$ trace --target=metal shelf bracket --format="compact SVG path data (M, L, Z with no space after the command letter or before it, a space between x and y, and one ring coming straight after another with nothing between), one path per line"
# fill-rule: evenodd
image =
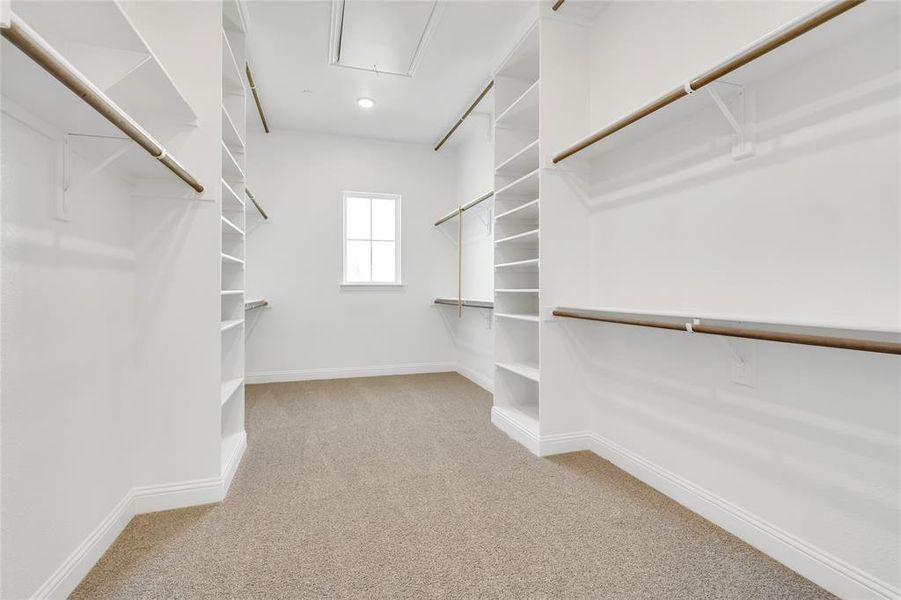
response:
M754 113L753 96L744 86L724 81L718 81L713 84L726 85L736 89L737 93L729 106L716 89L714 85L708 85L705 89L728 123L733 131L732 158L737 160L754 156L756 151L754 142L755 124L753 120Z
M114 163L132 148L131 140L125 137L99 136L67 133L58 146L59 159L62 166L60 174L62 181L62 193L59 197L54 217L60 220L71 220L70 209L71 205L70 194L76 191L78 187L89 181ZM73 172L72 142L81 138L88 138L114 140L118 142L114 150L97 163L90 167L87 171L76 176Z

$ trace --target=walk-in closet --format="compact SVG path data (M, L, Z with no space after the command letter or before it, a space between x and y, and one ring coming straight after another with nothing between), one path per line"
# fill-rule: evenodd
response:
M901 599L901 1L877 0L0 0L0 599L589 598L603 600Z

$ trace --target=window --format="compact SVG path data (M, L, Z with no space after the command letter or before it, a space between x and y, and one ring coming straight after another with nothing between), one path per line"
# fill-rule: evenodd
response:
M343 198L344 208L343 245L343 285L401 285L401 262L400 229L401 199L398 195L345 192Z

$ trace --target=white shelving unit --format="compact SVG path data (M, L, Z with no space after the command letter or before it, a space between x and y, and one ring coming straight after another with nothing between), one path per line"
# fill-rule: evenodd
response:
M494 243L495 285L495 349L496 371L492 421L516 439L522 439L522 433L527 432L527 437L536 438L539 434L539 400L540 364L539 349L540 227L539 195L540 169L539 109L540 93L538 30L537 24L523 38L495 74L495 191Z
M245 60L246 25L238 1L227 0L223 3L222 66L221 219L221 325L221 466L224 474L234 455L243 446L245 434L244 423L244 335L246 211L245 190L246 92L241 66Z

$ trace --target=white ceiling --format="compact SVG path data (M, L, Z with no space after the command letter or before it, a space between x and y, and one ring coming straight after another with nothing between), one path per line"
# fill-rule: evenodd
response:
M535 2L514 0L446 0L413 78L371 72L329 65L329 38L332 3L327 0L262 0L247 3L250 22L249 56L254 78L271 130L294 129L421 143L435 143L453 125L490 79L492 71L525 31L534 15ZM356 101L360 97L370 97L377 103L372 110L358 108ZM254 110L248 113L248 129L262 130ZM370 0L367 4L397 4L386 0Z

